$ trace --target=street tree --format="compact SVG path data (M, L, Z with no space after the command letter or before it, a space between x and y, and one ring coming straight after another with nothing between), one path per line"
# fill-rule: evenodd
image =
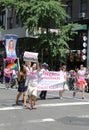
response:
M39 38L40 43L38 47L39 51L40 49L41 51L46 49L48 51L49 55L48 54L49 58L50 64L53 64L53 59L55 59L58 61L64 62L65 54L66 54L66 50L69 49L68 42L73 39L71 39L71 35L72 36L76 33L71 29L76 25L72 24L65 25L66 21L66 17L68 17L68 16L65 11L64 7L66 6L62 4L61 0L1 0L0 2L7 8L15 8L17 16L18 14L21 22L22 22L22 26L24 26L28 29L29 35L33 34L33 38L35 36ZM44 55L44 50L43 53ZM51 62L50 60L51 58ZM55 63L55 60L54 61Z

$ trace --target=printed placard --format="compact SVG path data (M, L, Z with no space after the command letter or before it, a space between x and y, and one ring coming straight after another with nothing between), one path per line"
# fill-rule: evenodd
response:
M5 40L5 45L4 43L6 51L6 56L10 58L17 58L16 51L16 46L18 37L15 35L11 34L7 34L4 36Z
M23 58L24 60L25 61L38 62L38 53L25 51L24 54Z

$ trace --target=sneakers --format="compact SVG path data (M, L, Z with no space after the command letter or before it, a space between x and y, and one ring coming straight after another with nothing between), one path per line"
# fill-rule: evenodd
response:
M37 106L35 105L31 105L31 103L28 107L28 109L32 110L33 109L37 109Z
M37 109L37 106L35 105L34 104L33 109Z
M32 104L29 104L28 106L27 104L27 108L31 110L33 109L33 108Z
M74 98L76 93L74 92L73 92L73 96Z
M81 98L84 99L84 97Z
M61 97L60 95L59 99L63 99L62 95Z
M45 100L46 98L46 96L39 95L40 99L41 99Z

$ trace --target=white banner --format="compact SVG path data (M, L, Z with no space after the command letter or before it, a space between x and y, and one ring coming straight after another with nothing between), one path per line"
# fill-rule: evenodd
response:
M44 72L41 76L39 80L38 88L37 86L38 91L47 90L52 90L50 91L57 90L63 90L64 78L64 77L60 72L50 71L46 71L48 72Z
M38 53L25 51L24 54L23 58L24 60L25 61L38 62Z

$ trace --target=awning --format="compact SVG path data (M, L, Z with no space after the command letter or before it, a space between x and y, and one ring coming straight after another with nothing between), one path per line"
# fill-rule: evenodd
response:
M82 30L87 30L87 24L83 24L85 25L80 25L75 27L72 29L73 31Z

